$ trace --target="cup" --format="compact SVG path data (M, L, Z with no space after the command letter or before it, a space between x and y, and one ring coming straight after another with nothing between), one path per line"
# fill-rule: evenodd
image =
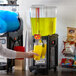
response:
M40 60L42 52L42 45L34 45L34 53L37 53L39 56L34 55L34 60Z

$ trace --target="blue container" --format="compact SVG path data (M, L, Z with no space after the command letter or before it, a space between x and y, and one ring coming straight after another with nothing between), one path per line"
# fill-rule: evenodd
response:
M7 30L7 26L6 22L2 19L0 17L0 33L5 33Z
M8 11L0 10L0 33L11 32L18 30L20 26L18 18L18 14L14 12Z

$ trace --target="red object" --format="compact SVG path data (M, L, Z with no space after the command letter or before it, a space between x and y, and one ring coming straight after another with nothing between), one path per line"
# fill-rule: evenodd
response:
M39 8L37 8L38 10L38 19L39 17Z
M70 64L66 66L70 66L71 67L74 61L73 59L62 58L60 65L64 64L65 65L68 63ZM66 62L67 60L67 63Z
M60 65L63 65L61 64L65 63L66 59L67 58L62 58Z
M52 41L52 44L54 44L54 41Z
M36 39L40 39L41 38L40 34L35 34L34 37Z
M21 46L15 46L14 49L15 51L20 52L25 52L25 47ZM15 58L19 60L25 59L23 58Z
M13 39L16 40L16 37Z

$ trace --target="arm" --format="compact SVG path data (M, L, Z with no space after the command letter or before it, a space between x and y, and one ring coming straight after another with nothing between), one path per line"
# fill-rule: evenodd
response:
M37 56L39 55L33 52L16 52L16 51L5 48L0 44L0 55L1 55L10 59L21 58L30 58L34 56L32 55L37 55Z
M16 58L33 58L33 54L34 55L38 56L39 55L31 51L29 52L16 52Z

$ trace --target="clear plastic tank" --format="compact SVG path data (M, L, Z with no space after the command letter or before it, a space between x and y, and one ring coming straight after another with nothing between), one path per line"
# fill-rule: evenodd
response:
M40 34L42 36L46 36L50 35L55 34L56 30L56 16L57 10L56 12L56 7L46 6L32 6L30 12L30 14L31 18L30 16L31 20L31 25L32 31L32 35L36 34Z

